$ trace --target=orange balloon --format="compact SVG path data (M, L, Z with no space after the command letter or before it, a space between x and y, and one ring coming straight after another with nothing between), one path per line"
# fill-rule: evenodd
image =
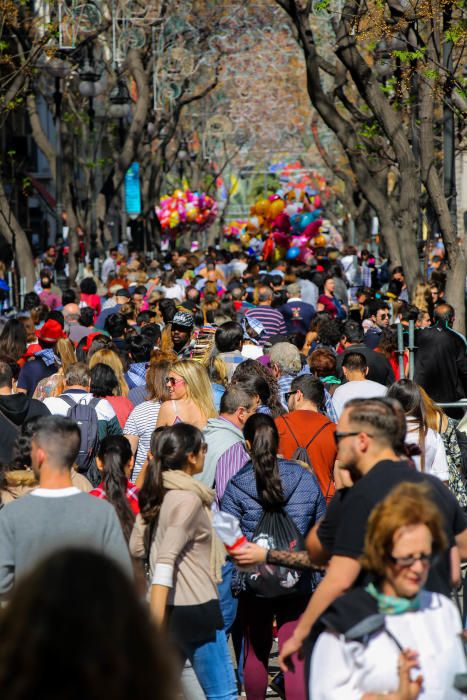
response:
M256 202L255 209L257 215L265 215L268 209L269 202L265 199L261 199Z
M313 241L313 245L316 246L321 247L326 245L326 238L322 235L318 235L320 236L315 237Z

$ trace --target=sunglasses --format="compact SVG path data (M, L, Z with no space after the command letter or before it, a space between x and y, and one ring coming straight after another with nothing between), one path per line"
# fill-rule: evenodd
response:
M356 436L363 432L364 431L350 432L342 432L336 431L334 434L334 438L336 445L338 445L340 441L344 438L352 436ZM373 435L368 433L364 433L369 437L373 437Z
M176 379L173 377L166 377L165 379L165 383L168 384L169 384L173 387L177 385L185 382L185 380L183 379Z
M292 395L296 394L299 390L293 390L295 391L285 392L284 396L286 404L289 400Z
M190 332L191 329L183 326L176 325L172 325L171 329L173 333L174 332L177 332L186 333Z
M433 554L421 554L418 556L413 555L404 557L396 557L389 555L390 561L402 568L407 568L411 567L414 563L419 561L423 564L430 565L433 560Z
M389 318L389 314L380 314L379 318L382 320L388 319Z

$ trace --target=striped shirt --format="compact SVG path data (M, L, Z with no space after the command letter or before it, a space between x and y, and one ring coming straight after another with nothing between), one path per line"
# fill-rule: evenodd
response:
M155 429L160 408L160 402L152 401L146 401L136 406L130 414L127 420L123 431L125 435L137 436L139 438L134 467L132 472L131 481L134 483L141 470L146 459L150 447L151 435Z
M267 340L271 337L278 334L286 335L287 333L284 318L279 311L268 306L258 306L254 308L247 310L245 314L245 318L253 318L259 321L263 326L265 330L263 340Z
M243 442L239 441L225 451L217 462L215 480L216 499L219 506L225 491L228 481L251 459Z

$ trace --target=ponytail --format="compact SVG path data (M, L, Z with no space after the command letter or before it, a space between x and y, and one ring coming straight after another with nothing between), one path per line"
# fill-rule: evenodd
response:
M264 510L274 510L284 505L284 498L283 489L278 467L277 456L279 437L276 426L272 418L265 414L254 414L246 422L244 428L244 437L250 444L250 452L255 475L258 495Z
M103 462L104 468L104 478L103 476L104 489L107 499L114 507L120 522L125 537L127 542L129 541L135 520L135 516L128 501L126 493L127 487L127 478L125 474L125 468L132 456L132 451L129 441L123 436L119 435L115 435L104 438L101 443L97 454L98 458Z
M143 483L139 493L139 502L140 510L143 520L147 525L151 525L156 521L161 507L165 492L163 487L162 470L162 464L160 455L159 444L167 428L165 427L159 427L152 433L150 445L150 456L148 456L148 464Z

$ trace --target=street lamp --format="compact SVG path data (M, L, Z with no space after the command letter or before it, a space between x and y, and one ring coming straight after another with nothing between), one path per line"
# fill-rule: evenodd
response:
M124 143L124 120L129 116L131 109L131 98L127 87L123 80L119 79L116 86L111 91L109 97L110 104L109 111L111 118L118 119L119 127L119 142L120 150L122 150ZM123 177L121 185L121 241L125 251L127 246L127 223L125 193L125 180Z
M188 146L185 140L183 140L180 145L179 149L177 153L178 168L180 181L182 182L183 180L184 164L190 157Z
M89 106L88 110L91 159L90 176L90 193L91 203L90 210L91 214L90 221L90 257L92 261L97 255L96 245L97 239L96 193L95 178L95 166L94 162L95 152L95 144L94 121L95 117L94 104L94 98L102 93L106 87L106 79L104 74L100 75L88 56L84 62L78 73L80 80L78 88L81 95L89 99Z
M55 150L55 191L56 205L55 209L56 227L56 238L61 237L63 232L63 225L62 178L61 135L61 111L62 99L61 80L67 77L71 70L70 64L66 61L57 56L50 57L42 62L42 67L54 78L55 86L53 97L55 106L55 117L54 121L56 141Z

